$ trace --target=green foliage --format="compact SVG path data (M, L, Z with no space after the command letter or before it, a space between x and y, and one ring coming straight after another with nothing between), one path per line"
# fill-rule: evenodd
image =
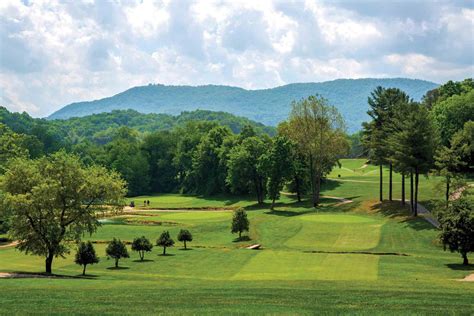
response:
M177 171L173 160L177 151L176 144L179 138L178 134L167 131L159 131L146 135L144 138L140 148L146 158L149 169L148 175L150 184L148 189L152 192L173 192L178 185L176 177ZM138 192L144 193L143 189ZM146 178L141 180L146 182Z
M439 211L439 219L441 231L439 238L446 250L447 247L452 252L459 252L463 258L463 264L467 266L468 262L467 254L470 252L474 252L474 215L471 203L466 200L461 199L451 202L445 211Z
M25 139L26 135L20 134L15 133L9 129L5 124L0 123L0 174L4 172L4 168L5 168L9 159L20 157L28 157L29 153L28 149L25 145Z
M184 245L184 249L187 249L187 242L191 242L193 239L193 237L189 230L185 229L181 229L178 235L177 239L185 244Z
M284 182L290 178L292 174L292 147L295 146L290 140L281 136L274 138L269 151L263 154L262 163L262 168L268 179L266 185L269 196L272 201L271 209L273 210L275 204L275 200L279 198L280 192L283 188Z
M102 113L70 118L66 120L52 120L47 123L65 135L70 142L75 143L85 140L91 140L99 144L104 144L110 141L115 130L121 127L128 127L136 130L141 133L151 133L159 131L169 131L186 125L190 122L199 121L207 122L229 127L235 133L240 132L243 127L247 125L251 125L261 133L265 133L274 134L274 128L250 120L246 118L233 115L228 113L197 110L190 112L182 112L175 116L167 114L157 114L153 113L145 114L132 110L115 110L109 113Z
M62 148L68 147L68 144L64 134L57 128L44 119L35 119L29 116L26 112L21 113L11 113L5 108L0 106L0 122L10 128L15 133L27 135L25 142L32 158L36 158L43 154L52 153Z
M232 192L239 194L246 193L254 193L259 204L263 203L263 199L265 198L266 189L265 185L266 181L266 175L263 164L264 156L269 148L270 143L268 139L262 138L256 136L252 136L247 138L240 138L243 140L231 148L229 152L227 165L228 169L226 181Z
M311 187L313 206L315 207L319 204L320 194L320 189L322 178L327 175L338 162L339 158L347 154L349 147L346 137L344 121L342 117L335 107L328 104L327 100L319 96L311 96L306 99L301 100L292 104L292 111L289 118L287 130L290 138L298 147L299 152L304 156L307 162Z
M435 154L434 160L435 170L437 174L443 176L445 180L445 184L446 188L445 195L446 202L448 202L450 197L450 190L453 182L456 183L461 176L459 172L461 168L465 165L461 158L461 150L456 146L447 147L440 145ZM454 190L459 189L455 187Z
M105 146L105 157L106 165L120 173L124 179L128 184L128 195L137 195L141 193L148 193L150 189L150 165L144 152L140 150L140 143L135 131L127 127L121 127L116 132L112 141Z
M474 89L474 82L472 78L468 78L460 82L454 82L450 80L446 83L434 89L427 92L423 99L423 104L431 110L435 104L443 101L455 95L461 95L466 93Z
M88 115L92 113L109 112L115 110L122 110L133 109L143 113L168 113L176 115L183 111L192 111L205 108L207 110L228 112L270 125L276 126L279 122L287 118L290 110L287 106L294 100L299 100L315 94L323 95L330 103L338 106L339 112L343 114L349 125L349 132L353 133L360 129L361 123L368 119L364 113L366 106L361 100L365 100L377 86L400 88L419 101L428 90L435 88L437 84L425 81L398 78L396 79L343 79L318 83L296 83L270 89L256 90L247 90L235 87L208 85L199 87L154 85L135 87L111 97L91 102L83 102L70 104L50 116L50 118L68 118Z
M192 161L192 169L189 175L194 184L195 193L206 194L213 194L225 192L226 162L226 158L224 148L225 139L231 136L231 131L225 127L218 126L211 129L200 141L193 152Z
M398 108L402 107L410 101L408 95L404 92L395 88L390 88L386 89L379 86L373 91L368 99L368 103L370 107L368 114L372 119L371 122L363 124L363 141L368 151L369 160L376 164L383 164L388 162L391 148L387 144L387 140L393 128L393 119L397 112Z
M474 120L474 88L468 92L460 95L454 95L440 102L435 103L431 112L435 125L440 133L441 140L444 145L448 145L453 136L457 131L462 130L466 122Z
M143 261L144 259L145 252L149 252L152 250L153 246L151 242L144 236L140 237L138 237L133 240L132 244L131 249L138 252L140 257L140 260Z
M238 233L239 235L239 239L242 239L242 235L241 237L242 232L247 231L248 233L249 229L249 221L247 217L247 214L243 208L240 208L236 210L235 209L232 220L231 232L234 233Z
M171 237L169 233L169 231L164 231L157 240L156 243L157 246L159 246L163 247L163 255L166 255L166 249L167 247L171 247L174 245L174 241Z
M115 268L119 268L119 260L123 258L129 258L129 254L127 248L126 249L126 244L119 239L113 238L113 239L107 246L106 251L106 255L111 258L115 259Z
M83 275L85 275L86 270L86 266L90 264L94 264L99 263L99 259L96 254L95 250L91 242L87 241L88 242L81 242L79 243L75 257L75 263L83 266Z
M474 120L465 122L463 129L456 132L451 139L451 147L459 156L462 162L460 167L461 170L469 172L473 172L474 164Z
M62 256L70 251L68 241L78 241L85 232L92 234L96 229L98 224L96 216L96 212L106 209L108 210L121 209L123 203L124 183L116 173L108 171L101 167L84 167L77 156L66 154L63 150L52 155L34 160L22 158L17 158L11 161L1 184L1 189L5 194L4 200L5 206L11 214L11 227L9 233L13 239L19 240L18 249L27 253L46 257L46 272L51 273L52 262L54 257Z
M435 130L428 114L428 110L424 107L417 103L412 102L403 105L397 114L395 119L394 128L390 136L389 142L392 154L391 157L393 161L402 171L416 173L425 174L430 170L433 165L433 159L436 146Z
M353 134L349 135L348 136L348 141L350 144L350 151L347 157L350 158L357 158L366 157L367 155L366 148L364 147L363 140L363 136L362 131L360 131Z

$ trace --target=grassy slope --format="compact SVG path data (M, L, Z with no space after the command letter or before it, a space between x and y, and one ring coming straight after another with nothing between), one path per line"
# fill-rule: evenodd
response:
M155 248L146 258L153 261L137 262L138 256L135 252L121 263L123 270L111 270L112 261L106 259L104 254L105 244L95 244L102 260L99 264L89 267L90 279L0 279L0 313L30 312L83 313L223 313L235 312L254 313L376 312L381 313L474 313L474 284L455 281L474 270L472 266L467 270L461 267L459 255L443 251L435 241L437 231L421 219L411 219L396 203L380 205L372 201L377 194L377 185L357 182L340 182L338 186L327 185L324 194L352 197L356 202L337 207L332 200L324 200L324 205L315 211L305 203L296 203L286 196L274 212L267 209L249 208L252 241L235 242L229 232L230 212L160 213L151 211L119 219L117 224L106 224L89 239L99 241L118 237L128 241L139 235L145 235L154 241L164 229L168 230L175 237L180 228L187 227L195 235L189 251L180 250L180 244L169 250L170 256L159 256L161 249ZM224 206L240 204L251 205L253 200L210 199L172 196L159 196L152 203L157 207ZM0 271L42 271L43 259L20 254L13 249L0 249ZM76 276L82 269L73 264L71 255L64 259L57 259L54 264L55 273ZM372 180L370 167L363 169L365 175L354 175L354 170L336 170L334 175L361 181ZM307 251L336 251L396 252L407 256L360 254L311 253ZM246 250L241 247L257 242L265 246L263 251ZM346 161L344 166L350 169L360 167L359 161Z

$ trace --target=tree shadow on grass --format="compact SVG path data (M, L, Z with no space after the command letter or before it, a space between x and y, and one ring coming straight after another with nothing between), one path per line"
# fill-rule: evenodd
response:
M450 263L452 264L446 264L446 266L453 270L470 271L474 271L474 264L465 265L461 264L456 264ZM461 258L460 260L462 260Z
M299 211L301 212L290 210L279 210L275 209L270 211L265 212L265 214L272 215L280 216L289 217L297 216L311 213L315 213L317 212L316 209L309 210L305 211Z
M144 260L136 259L138 260L133 260L133 262L138 263L154 262L154 260L150 259L142 259Z
M327 179L323 179L321 182L321 192L323 192L329 190L333 190L339 187L342 183L339 181Z
M187 249L183 248L179 248L178 250L183 251L189 251L194 249L192 248L185 248Z
M164 254L160 254L157 256L164 257L170 257L175 256L175 254L171 254L168 253Z
M234 243L237 242L249 241L252 240L249 236L243 236L240 238L238 237L233 240Z
M89 279L93 280L98 278L99 276L100 275L88 274L86 273L85 277L82 273L80 274L79 274L75 276L76 278L85 279Z
M120 266L118 267L109 267L105 269L112 270L126 270L131 268L129 267Z
M397 220L418 231L423 230L437 230L434 226L419 216L418 217L412 216L409 205L409 200L406 205L402 205L400 201L384 201L372 205L370 208L371 211L378 213L386 217Z
M10 273L12 274L12 276L6 278L46 278L67 279L94 279L98 277L97 275L90 275L86 274L86 276L83 276L82 273L78 275L74 275L54 274L48 274L44 272L38 272L18 271L14 271Z

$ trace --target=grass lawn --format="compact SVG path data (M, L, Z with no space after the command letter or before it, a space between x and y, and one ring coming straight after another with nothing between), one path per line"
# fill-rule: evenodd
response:
M338 179L326 183L323 194L354 199L353 203L338 205L336 200L324 199L321 207L313 210L307 202L296 203L291 196L284 196L273 212L267 206L257 207L251 198L212 198L172 195L133 198L136 202L147 198L155 208L212 208L246 206L251 226L249 240L237 241L230 231L232 212L211 210L162 212L149 210L123 215L106 222L94 235L85 238L93 241L102 260L99 264L88 267L88 278L77 277L83 270L73 263L73 253L64 259L58 257L53 264L54 273L75 278L49 279L0 279L0 314L26 313L137 314L175 313L180 314L278 313L289 314L339 313L392 314L474 314L474 283L457 281L474 271L474 266L462 267L460 255L445 252L436 241L437 230L421 219L412 217L396 202L379 204L376 200L378 189L376 169L370 166L362 168L364 161L346 160L342 169L334 170L332 177ZM128 241L143 234L154 242L163 230L169 230L174 239L181 228L190 229L195 240L187 245L193 250L184 251L179 241L167 251L168 256L161 256L162 249L157 247L140 262L138 254L131 252L131 258L120 261L121 269L112 269L113 262L105 257L105 242L115 237ZM11 247L0 250L0 272L42 272L44 259L22 254ZM424 184L426 200L432 197L436 179L429 179ZM259 242L263 250L249 250L244 247Z

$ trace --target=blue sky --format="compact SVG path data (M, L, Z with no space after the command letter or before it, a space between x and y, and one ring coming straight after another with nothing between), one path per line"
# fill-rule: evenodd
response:
M474 76L474 1L355 1L264 1L215 1L211 0L199 1L108 1L104 0L24 1L0 0L0 104L14 111L26 111L35 116L45 116L71 102L96 99L112 95L133 86L154 83L181 85L226 84L252 89L265 88L296 82L315 82L344 78L381 77L405 77L423 79L441 83L451 79L458 80Z

